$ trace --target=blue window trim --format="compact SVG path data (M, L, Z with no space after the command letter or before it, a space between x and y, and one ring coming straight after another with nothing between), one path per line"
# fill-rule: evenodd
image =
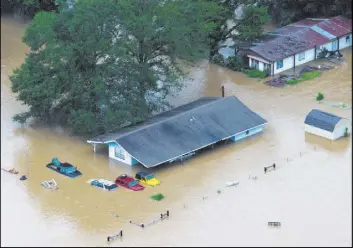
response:
M278 60L280 61L276 61L276 68L277 70L283 68L283 60Z
M305 60L305 52L298 54L298 60L300 61Z
M113 149L115 149L115 157L125 160L125 154L123 153L124 151L122 147L118 146L117 146Z

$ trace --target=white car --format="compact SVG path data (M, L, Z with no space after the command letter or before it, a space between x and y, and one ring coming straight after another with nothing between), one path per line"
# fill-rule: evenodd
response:
M93 186L99 187L109 191L116 189L118 187L115 183L115 182L103 179L91 179L88 181L87 182Z

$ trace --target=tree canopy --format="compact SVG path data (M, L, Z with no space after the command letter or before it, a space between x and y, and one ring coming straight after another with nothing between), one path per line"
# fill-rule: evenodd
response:
M258 3L262 6L268 7L269 11L275 22L282 26L295 22L299 20L311 17L311 18L330 17L339 15L343 15L352 18L352 0L295 0L297 1L289 0L259 0Z
M61 1L63 0L1 0L1 12L9 12L13 11L23 13L21 14L27 15L32 17L39 11L56 11L57 9L57 2Z
M174 90L180 88L183 74L176 58L193 61L208 56L209 48L207 44L208 35L217 26L211 17L219 15L220 8L217 4L200 0L176 0L81 0L75 2L72 9L64 8L58 13L52 12L41 12L37 13L25 33L23 40L31 49L24 62L11 77L13 92L18 93L18 99L30 107L28 111L14 116L14 120L24 123L30 117L46 122L72 127L76 133L101 133L111 131L125 125L141 121L155 112L165 109L169 105L164 98Z
M225 0L221 1L215 0L207 0L207 1L216 3L220 6L222 11L221 15L213 17L213 21L217 24L215 29L210 35L210 44L211 48L210 55L211 59L215 55L222 46L223 43L229 39L235 44L252 41L263 34L263 26L270 18L267 12L267 8L264 6L260 7L256 5L254 0ZM234 10L240 8L242 15L236 15ZM229 26L230 21L233 25Z

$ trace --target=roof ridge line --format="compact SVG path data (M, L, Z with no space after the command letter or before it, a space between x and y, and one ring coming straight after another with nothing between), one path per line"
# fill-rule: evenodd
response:
M189 112L187 111L171 117L158 122L154 123L150 125L147 125L140 129L134 130L130 132L126 133L119 137L119 139L126 136L127 135L129 135L138 131L144 130L145 129L156 125L172 119L185 114ZM191 110L199 109L205 106L207 106L217 101L212 101L210 102L192 109ZM230 98L231 97L236 97L234 96L230 96L226 97L221 97L217 99L219 101ZM207 98L205 97L204 97L200 99ZM183 105L178 106L179 107ZM184 105L186 105L185 103Z

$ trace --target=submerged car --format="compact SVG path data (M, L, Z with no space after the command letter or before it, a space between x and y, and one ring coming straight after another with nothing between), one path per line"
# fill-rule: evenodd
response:
M63 175L67 176L71 178L75 178L82 175L82 173L76 169L78 168L74 166L73 165L66 162L63 163L58 160L57 158L53 158L51 162L52 163L47 164L46 167L59 173Z
M118 186L113 182L108 180L102 179L92 179L87 182L93 186L97 187L102 188L109 191L116 189Z
M136 179L140 182L151 186L155 186L160 185L161 182L157 179L153 176L155 175L145 172L139 172L135 175L135 179Z
M116 178L115 182L116 184L126 188L130 189L134 191L140 191L144 189L144 186L140 185L134 178L129 176L125 174L123 174Z

